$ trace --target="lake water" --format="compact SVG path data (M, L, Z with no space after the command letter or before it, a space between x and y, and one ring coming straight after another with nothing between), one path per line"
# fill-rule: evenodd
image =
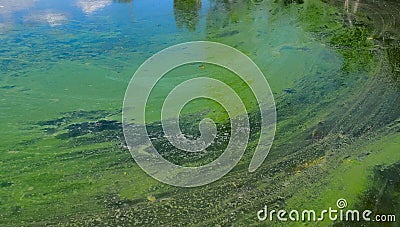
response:
M335 122L341 111L354 103L349 94L359 94L360 86L368 85L368 73L357 71L344 72L345 56L339 51L316 36L298 16L301 5L288 6L270 1L224 1L206 0L202 1L156 0L119 1L103 0L69 0L63 1L41 0L24 0L16 1L0 0L0 158L1 185L0 190L1 223L51 224L73 222L83 217L96 224L96 215L108 217L119 206L111 203L132 204L140 210L163 210L157 205L149 205L154 195L173 192L179 195L179 191L154 181L134 165L128 151L122 149L123 143L119 125L124 94L132 75L145 60L164 48L184 42L204 40L218 42L237 48L253 60L264 74L270 85L278 106L278 118L277 147L272 157L281 157L289 152L284 146L292 147L290 139L301 142L304 146L310 142L309 132L316 138L328 137L335 133L347 135ZM252 97L232 73L213 65L190 64L170 72L157 85L148 109L148 123L157 122L159 118L159 109L166 94L181 81L201 76L206 76L224 80L248 101L245 107L253 108ZM222 123L226 117L215 103L197 102L187 107L185 114L200 113L205 110ZM389 91L376 95L398 102L398 92L395 87L388 86ZM382 127L398 118L399 107L394 106ZM391 24L383 23L389 30L398 31L397 18ZM321 153L336 149L339 145L328 144ZM369 118L353 123L364 130L363 122L370 123ZM168 224L172 217L158 219L152 213L151 220L164 220ZM335 14L327 10L325 18L335 18ZM325 121L334 133L321 126ZM218 223L229 223L211 215ZM398 144L388 149L391 153L398 148ZM349 126L346 119L336 123ZM355 16L354 5L351 1L350 7ZM140 213L137 218L143 221L144 214ZM254 220L246 215L242 215L245 220ZM254 207L250 215L256 212L259 207ZM374 20L380 27L384 27L378 20ZM119 133L111 133L112 129L116 129ZM241 197L248 193L243 189ZM376 37L384 33L378 31ZM93 132L93 136L84 137Z

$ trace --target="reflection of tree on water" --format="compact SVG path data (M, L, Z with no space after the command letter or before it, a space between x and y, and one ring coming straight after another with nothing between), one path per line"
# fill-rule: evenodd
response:
M376 33L376 37L382 37L388 34L385 33L395 34L396 36L400 36L400 30L398 25L400 24L400 2L395 0L378 0L380 1L372 0L328 0L327 2L332 5L339 7L343 7L344 11L344 20L347 24L352 26L358 24L362 23L364 24L372 22Z
M128 3L130 4L130 14L133 19L133 0L113 0L113 3L119 3L123 4Z
M186 27L187 29L192 31L195 30L197 25L199 21L199 10L201 7L201 0L174 0L174 14L176 22L178 28L181 28Z
M239 1L225 0L221 1L215 0L211 1L211 6L208 13L206 21L208 29L213 28L218 30L226 27L232 24L236 24L240 22L240 17L252 6L252 2L250 0L246 1ZM223 13L218 13L222 11Z

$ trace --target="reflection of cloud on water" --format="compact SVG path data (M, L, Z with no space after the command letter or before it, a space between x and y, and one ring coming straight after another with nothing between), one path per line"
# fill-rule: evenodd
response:
M0 34L4 34L5 33L12 28L12 27L13 26L8 23L0 23Z
M33 14L29 16L24 18L24 22L26 23L41 24L47 24L53 27L56 26L62 25L66 20L67 22L67 18L64 14L51 12L43 12L41 13Z
M89 14L90 14L103 8L111 4L112 4L112 0L78 0L77 3L77 5L84 13Z
M10 14L16 11L25 9L34 6L35 2L35 0L0 0L0 15L9 14Z
M22 10L28 9L34 6L35 4L35 0L0 0L0 20L3 22L0 22L0 34L4 34L13 29L13 27L15 19L12 13Z

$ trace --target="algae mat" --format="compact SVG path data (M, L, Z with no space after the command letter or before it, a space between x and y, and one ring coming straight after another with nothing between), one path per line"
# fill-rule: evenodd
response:
M323 220L312 222L282 222L276 219L260 221L256 213L267 205L270 209L300 210L336 208L337 199L345 198L349 209L370 210L377 214L393 214L399 217L400 99L398 80L398 37L396 3L386 12L380 4L367 1L336 1L331 5L315 0L291 2L285 1L143 1L102 1L72 0L59 2L41 0L37 1L0 1L0 126L0 223L5 226L82 225L130 226L137 225L151 226L198 225L202 226L251 225L379 225L397 226L397 222L372 223ZM224 81L237 91L245 101L251 123L249 143L244 157L230 173L212 184L195 188L179 188L160 183L143 172L134 162L125 144L121 123L121 114L124 92L134 72L148 58L160 50L175 44L198 40L216 41L237 48L257 64L269 82L276 101L278 119L275 140L268 158L256 172L248 173L247 169L256 145L260 128L253 96L232 72L207 64L189 64L171 71L157 84L158 92L151 95L147 128L162 156L175 163L189 165L208 163L220 155L229 140L229 120L222 107L206 100L190 103L182 113L182 130L187 134L198 136L198 124L205 116L214 119L219 130L212 152L196 155L182 153L170 146L162 135L158 111L163 99L173 87L181 81L206 76Z

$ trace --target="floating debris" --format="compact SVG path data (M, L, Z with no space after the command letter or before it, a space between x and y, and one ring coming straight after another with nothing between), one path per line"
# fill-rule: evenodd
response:
M147 200L151 202L155 202L156 201L156 197L152 195L148 195L150 196L147 196Z
M283 90L284 92L288 94L292 94L297 92L296 89L291 88L287 88Z

